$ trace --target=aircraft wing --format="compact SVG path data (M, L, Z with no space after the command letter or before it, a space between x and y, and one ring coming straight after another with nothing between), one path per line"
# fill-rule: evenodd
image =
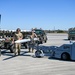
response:
M21 39L23 40L18 40L14 42L16 43L22 43L31 41L31 39ZM34 38L34 41L37 41L38 39L39 38Z

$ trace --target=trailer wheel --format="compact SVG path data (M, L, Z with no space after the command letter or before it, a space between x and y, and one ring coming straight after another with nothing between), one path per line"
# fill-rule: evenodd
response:
M11 45L10 48L9 48L11 53L14 53L14 49L15 49L14 45Z
M61 59L65 60L69 60L70 59L70 55L68 53L64 53L61 55Z

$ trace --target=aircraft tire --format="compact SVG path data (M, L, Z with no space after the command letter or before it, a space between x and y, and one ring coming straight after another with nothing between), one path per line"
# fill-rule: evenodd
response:
M35 56L39 58L43 57L44 55L42 50L38 50L35 52Z

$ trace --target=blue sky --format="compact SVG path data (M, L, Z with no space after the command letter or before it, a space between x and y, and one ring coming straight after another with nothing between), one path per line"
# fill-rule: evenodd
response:
M1 21L0 28L2 29L6 29L13 30L17 28L19 28L23 29L28 30L32 28L36 28L34 27L39 28L45 29L49 30L47 29L53 30L54 28L57 29L61 29L65 30L66 28L66 30L71 27L75 27L75 0L0 0L0 7Z

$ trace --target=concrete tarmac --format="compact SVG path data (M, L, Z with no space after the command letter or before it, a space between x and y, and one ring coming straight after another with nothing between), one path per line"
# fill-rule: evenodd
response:
M10 51L4 50L4 54L3 52L0 58L0 75L75 75L75 61L65 61L58 59L48 59L50 58L46 56L42 58L36 58L34 57L34 53L28 53L28 49L21 49L21 55L19 56L14 57L13 55L15 54L8 52ZM41 45L48 46L59 46L65 43L69 43L69 40L67 40L68 36L67 34L47 34L48 39L47 43Z

